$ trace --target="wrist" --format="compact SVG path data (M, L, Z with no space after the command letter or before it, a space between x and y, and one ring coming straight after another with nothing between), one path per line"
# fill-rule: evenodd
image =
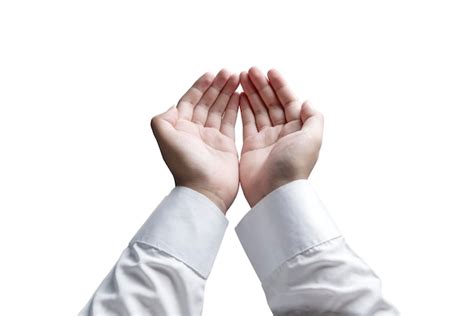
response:
M186 187L195 191L203 195L207 198L225 215L227 211L228 208L224 200L211 190L204 188L203 187L190 184L180 184L176 183L176 186L181 186Z
M206 189L201 189L197 188L193 190L195 190L204 195L216 205L223 213L225 215L228 209L228 208L224 200L218 196L218 195L211 191Z
M249 204L252 208L259 202L269 194L277 189L282 186L294 181L308 178L308 176L302 176L296 176L289 178L284 178L272 179L272 181L268 181L258 186L261 190L254 190L255 194L248 198L247 200Z

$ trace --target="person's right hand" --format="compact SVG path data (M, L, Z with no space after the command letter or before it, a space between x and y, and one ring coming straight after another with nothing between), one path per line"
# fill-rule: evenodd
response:
M298 179L307 179L317 160L322 141L323 129L323 115L312 108L308 101L301 103L291 91L281 75L275 70L269 70L268 79L257 68L253 67L247 72L241 72L240 79L244 92L240 97L240 105L243 127L243 145L240 162L240 182L245 196L251 207L273 190L285 184Z
M238 156L234 139L234 132L238 108L239 94L235 92L239 84L239 76L222 69L215 77L209 73L203 74L180 100L177 107L173 107L163 114L155 116L151 122L152 129L161 151L163 157L173 175L176 185L188 187L205 195L219 207L224 215L235 198L239 187Z

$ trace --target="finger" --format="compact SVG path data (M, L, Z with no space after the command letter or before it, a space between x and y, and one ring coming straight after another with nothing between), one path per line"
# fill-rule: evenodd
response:
M258 92L250 80L247 72L242 72L240 75L240 80L243 89L245 93L254 114L257 127L259 131L265 127L272 126L268 112L266 107L263 102L260 98Z
M221 125L222 117L223 113L226 109L230 100L233 95L239 84L239 77L237 74L233 74L229 79L214 103L210 108L208 113L207 118L205 125L207 127L211 127L219 129Z
M177 106L179 113L179 118L187 120L191 120L193 113L194 108L205 92L209 88L212 83L214 79L214 75L208 72L207 72L198 79L187 92L183 95L179 101Z
M216 76L214 80L211 85L203 95L195 107L193 112L192 121L199 124L204 125L206 121L209 109L216 100L222 90L226 84L231 74L228 70L222 69Z
M261 71L255 67L251 67L248 73L251 81L257 90L260 97L263 101L268 110L271 121L273 125L279 125L285 123L285 114L282 106L273 89L270 85L267 79Z
M309 101L305 101L302 106L301 109L301 120L303 124L302 126L302 130L313 130L317 133L322 133L323 128L324 124L324 118L322 114L313 108Z
M247 137L252 136L258 133L255 117L250 105L247 95L245 93L241 93L239 102L242 120L243 136L244 141Z
M235 140L235 126L236 122L239 103L239 93L233 93L225 110L220 127L221 133Z
M273 69L268 72L268 76L270 83L278 98L283 106L285 113L286 120L289 121L300 119L300 115L301 105L296 96L289 87L284 79L280 73Z

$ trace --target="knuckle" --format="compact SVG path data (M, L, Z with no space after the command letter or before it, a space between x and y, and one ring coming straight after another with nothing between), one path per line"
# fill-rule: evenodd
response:
M257 106L253 108L253 111L255 115L259 115L268 114L267 110L263 107L261 106Z
M272 121L274 125L281 125L285 123L285 119L280 117L281 118L274 118Z
M222 110L219 109L214 107L211 107L208 112L208 116L220 115L222 114Z

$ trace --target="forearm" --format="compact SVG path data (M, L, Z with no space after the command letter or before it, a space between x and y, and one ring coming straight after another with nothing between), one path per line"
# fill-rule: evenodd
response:
M115 265L82 311L80 315L200 315L202 310L204 287L227 225L227 220L215 204L203 195L193 190L177 186L160 204L136 234Z
M382 295L380 279L374 273L348 246L343 238L339 237L309 249L290 259L282 265L266 279L262 283L271 310L277 315L365 315L369 316L398 315L396 309L384 300Z
M135 243L125 249L118 261L81 312L80 315L200 315L202 310L204 286L206 280L179 260L155 248L139 243Z
M271 193L256 205L244 218L236 229L240 239L261 281L270 307L275 315L397 315L399 313L385 301L382 295L379 280L369 267L348 247L323 205L307 180L298 180L283 186Z

